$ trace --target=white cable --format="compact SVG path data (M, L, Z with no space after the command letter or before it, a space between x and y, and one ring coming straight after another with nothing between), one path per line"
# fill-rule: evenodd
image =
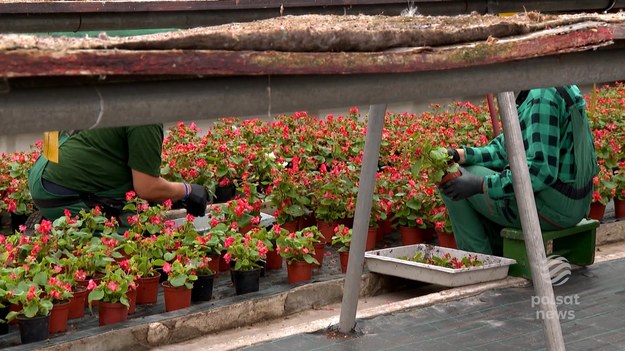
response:
M101 93L97 87L94 88L98 95L99 99L99 103L100 107L98 115L95 123L89 128L87 129L93 129L97 127L99 125L103 115L104 111L104 101L103 97Z
M268 76L268 83L267 87L268 97L268 116L267 114L268 119L270 119L272 118L271 113L271 82L270 77L272 76Z

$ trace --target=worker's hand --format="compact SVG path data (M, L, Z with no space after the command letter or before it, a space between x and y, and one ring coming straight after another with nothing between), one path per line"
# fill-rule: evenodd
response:
M460 159L460 156L457 150L457 149L452 148L448 148L447 151L450 157L451 155L453 160L453 161L457 163L459 163Z
M446 183L439 188L442 194L455 201L465 199L476 194L484 193L483 185L484 183L484 177L478 176L469 172L465 168L460 167L462 175Z
M197 184L190 184L191 191L187 199L184 203L185 208L187 209L187 213L197 217L201 217L205 216L208 203L208 193L204 186Z

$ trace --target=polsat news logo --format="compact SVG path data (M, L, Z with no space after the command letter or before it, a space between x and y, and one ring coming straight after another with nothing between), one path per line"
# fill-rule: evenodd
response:
M546 264L548 269L551 282L553 286L557 286L562 285L568 281L571 276L571 266L567 259L561 256L557 255L552 255L546 258Z

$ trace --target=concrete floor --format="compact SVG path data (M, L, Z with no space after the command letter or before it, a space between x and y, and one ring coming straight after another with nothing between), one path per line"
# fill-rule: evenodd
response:
M352 350L348 342L330 342L322 333L310 334L325 330L338 322L341 304L334 304L317 309L302 312L285 318L209 335L186 342L153 349L162 351L217 350L283 350L286 345L291 345L290 350L311 350L315 349L332 350ZM367 328L373 328L381 322L370 322L376 318L387 320L395 317L407 320L398 324L407 323L410 319L402 313L414 313L418 309L432 308L436 310L440 304L445 304L456 299L459 306L472 305L478 294L484 294L489 299L506 294L506 291L492 294L492 289L501 287L484 284L484 289L471 290L478 287L468 287L434 292L428 295L423 295L424 289L417 289L382 295L360 300L358 317ZM613 261L618 263L615 267L625 271L625 246L625 241L599 247L596 256L596 264L588 268L578 270L578 275L588 274L585 269L592 270L597 269L603 271L613 269L604 267L602 263ZM533 290L525 280L518 278L510 278L509 286L515 286L509 290L521 295L531 294ZM386 340L385 349L372 340L371 348L358 342L354 349L370 350L395 349L391 346L404 347L399 343L394 345L393 338ZM536 330L542 331L542 323L535 323L522 332L536 334ZM509 345L494 342L489 349L511 349ZM434 345L433 350L451 350L451 345L442 341L437 349ZM537 339L529 344L529 348L518 349L531 349L532 345L541 345L540 332ZM528 307L519 304L510 313ZM297 341L306 339L305 347ZM619 350L618 346L605 350ZM497 323L493 322L492 329L497 327ZM439 333L433 337L443 338ZM576 348L582 350L585 344ZM625 340L624 340L622 349L625 350ZM572 284L570 289L576 289ZM412 350L421 350L419 347Z

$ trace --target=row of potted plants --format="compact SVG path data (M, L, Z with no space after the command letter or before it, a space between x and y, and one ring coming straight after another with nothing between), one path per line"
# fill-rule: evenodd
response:
M625 102L625 87L623 83L618 82L612 85L606 85L596 88L585 97L587 104L587 112L593 134L595 150L597 154L600 171L598 176L594 179L593 206L591 210L591 218L602 219L604 215L605 207L610 201L614 201L616 219L625 217Z
M322 229L335 227L338 222L353 220L366 128L366 123L353 107L348 115L321 119L302 113L296 113L290 116L278 116L274 122L228 119L216 125L206 134L202 135L195 125L179 124L171 129L164 147L164 176L170 179L200 182L207 178L206 170L210 168L213 181L206 184L216 196L223 187L235 185L251 204L265 203L276 210L274 214L279 224L285 225L310 219ZM443 202L436 190L436 185L445 173L453 170L456 165L450 167L446 147L487 142L492 132L488 127L489 116L485 106L478 106L468 103L456 103L446 108L435 106L434 111L418 115L412 114L388 115L382 148L370 223L370 228L377 228L389 220L403 227L434 229L442 233L451 233L451 225ZM217 149L222 158L207 155ZM445 138L435 140L434 135L443 134Z
M195 145L194 152L183 154L165 150L167 171L164 176L191 181L199 180L200 169L186 166L191 165L215 169L213 183L235 185L250 199L260 198L275 208L278 222L284 224L310 215L322 222L334 222L353 218L367 120L359 117L358 109L352 108L347 116L329 116L321 119L302 112L287 116L278 116L272 123L255 120L241 121L232 118L221 121L204 136L192 125L179 124L169 132L174 136L165 145L166 150L182 150L184 145ZM435 187L445 172L449 172L445 148L463 145L484 145L493 137L490 118L486 104L478 105L457 102L446 106L433 105L431 111L420 114L387 114L385 123L370 226L376 227L389 218L403 227L416 227L450 233L451 227L446 210ZM623 85L617 84L603 87L586 96L599 162L603 172L595 179L594 202L606 203L612 199L618 203L625 194L623 146L625 139L622 116L625 109ZM215 150L226 156L220 158L216 156L204 157L205 153Z
M259 209L263 201L278 209L276 216L281 225L307 215L323 221L333 221L352 218L354 209L366 129L366 118L361 118L357 109L353 107L346 116L313 117L303 112L277 116L274 121L222 119L204 134L193 124L180 123L170 129L164 141L162 175L167 178L204 184L214 196L231 198L236 190L245 195L250 206ZM444 232L452 231L445 208L436 189L437 180L446 167L444 148L465 145L485 145L493 136L487 104L476 105L466 102L456 102L447 106L433 105L430 111L419 114L386 114L374 202L370 226L375 227L386 219L392 219L403 226L429 228ZM621 83L598 88L586 96L589 117L602 172L595 180L593 201L604 205L613 199L619 203L625 199L624 149L625 135L622 116L625 110L625 89ZM41 151L40 142L28 151L0 156L0 211L7 211L17 216L30 214L33 210L26 182L26 173Z
M237 224L241 216L232 217L227 208L246 208L244 198L220 206L214 205L207 211L212 223L209 232L200 234L196 231L192 216L187 216L181 224L165 219L172 202L167 201L161 205L151 205L129 192L125 209L130 228L122 234L118 233L118 224L116 218L108 218L97 207L73 217L67 210L64 216L52 222L44 220L36 226L36 236L25 236L23 226L12 235L0 236L2 265L0 269L0 305L8 309L1 313L0 318L9 321L18 318L23 343L45 339L52 333L65 331L68 320L84 316L86 307L97 312L101 325L122 321L134 312L136 304L153 304L157 302L159 283L161 274L166 276L162 284L164 290L165 312L188 307L192 301L206 301L212 298L213 281L221 260L229 264L236 293L241 294L258 291L261 268L281 270L283 258L287 262L288 282L295 283L310 280L313 266L322 264L325 239L316 226L290 231L277 225L267 228L258 226L257 215L251 218L245 228ZM348 248L352 231L342 226L335 243ZM38 330L42 334L31 336L33 330ZM41 323L37 328L28 323Z

